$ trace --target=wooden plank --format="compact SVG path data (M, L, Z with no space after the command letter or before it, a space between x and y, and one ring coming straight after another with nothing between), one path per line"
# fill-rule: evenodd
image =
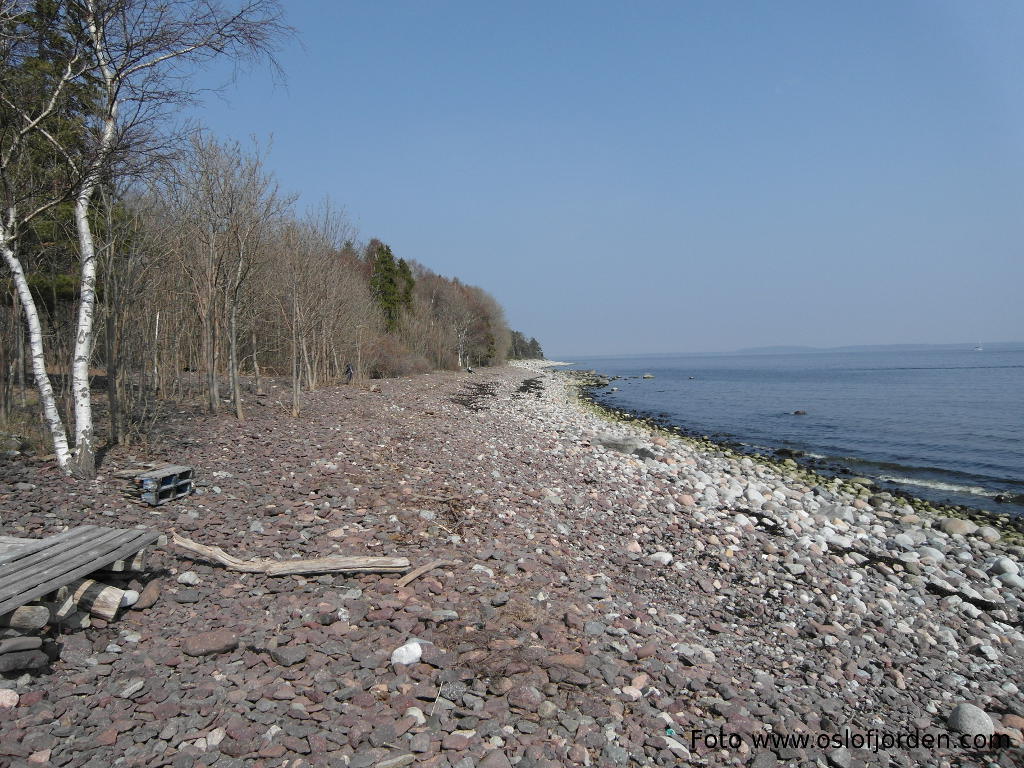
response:
M21 585L16 593L5 592L0 595L0 611L5 611L45 595L70 582L94 572L97 568L95 559L91 559L84 564L69 569L66 564L55 566L36 574L34 578ZM147 543L147 539L138 539L124 545L103 557L106 561L110 556L123 557Z
M0 590L5 583L27 570L58 557L67 557L84 547L94 546L105 540L118 535L116 530L91 527L85 531L76 531L77 535L73 537L67 537L48 546L37 550L0 565Z
M0 558L0 578L16 571L27 563L33 562L36 555L50 551L55 547L70 546L76 542L83 541L96 536L98 531L104 530L93 526L81 526L50 537L32 540L32 546L20 549Z
M34 555L25 567L16 569L0 577L0 599L5 599L19 592L22 588L32 585L38 578L38 574L60 567L74 568L101 554L107 548L116 547L121 538L117 531L102 531L98 534L79 542L75 542L68 548L56 548Z
M0 555L0 576L5 569L6 564L17 558L24 557L66 541L74 540L98 528L95 526L87 525L74 528L49 537L38 539L29 539L29 545L5 555Z
M148 538L143 538L147 533L152 536L157 534L141 530L129 530L101 529L102 536L76 544L73 548L52 552L50 558L35 564L32 568L26 569L0 580L0 595L16 589L37 578L41 574L51 573L62 568L69 569L89 564L95 564L94 570L98 570L118 559L109 557L109 552L119 552L132 553L148 544Z
M37 566L31 573L23 574L19 579L0 584L0 615L104 567L113 562L131 555L157 540L159 536L158 532L142 529L118 530L100 529L113 533L114 537L106 537L98 544L75 547L73 558L69 558L64 552L59 562L45 567Z
M169 464L137 475L135 479L140 482L145 479L158 479L170 475L177 475L186 472L192 472L193 468L189 466L177 465L171 465Z
M65 555L86 544L99 542L111 536L149 532L148 529L115 529L92 526L81 526L44 539L30 539L33 547L0 560L0 581L18 573L29 567L61 553Z
M0 537L0 560L7 558L12 559L20 553L24 552L31 544L25 540L12 537Z

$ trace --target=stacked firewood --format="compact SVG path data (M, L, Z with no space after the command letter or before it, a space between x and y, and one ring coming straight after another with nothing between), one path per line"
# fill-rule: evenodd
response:
M139 592L114 586L103 581L120 581L143 570L144 562L144 551L140 551L132 559L117 561L104 569L65 586L39 600L32 602L0 616L0 674L44 667L57 657L56 645L47 639L52 633L47 628L63 632L90 627L94 616L109 621L114 619L120 609L135 606L139 600Z

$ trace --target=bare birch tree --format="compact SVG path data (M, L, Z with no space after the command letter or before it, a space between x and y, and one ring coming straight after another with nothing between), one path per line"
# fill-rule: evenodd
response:
M158 143L155 121L166 114L166 107L192 98L189 77L197 66L218 57L269 59L272 47L286 31L276 0L249 0L231 9L213 0L67 0L57 4L60 40L59 75L46 81L44 94L27 98L18 68L28 54L20 27L30 10L17 2L8 8L0 45L4 75L0 93L5 126L0 144L0 184L3 188L4 209L0 231L0 250L15 279L28 324L35 377L60 466L89 477L95 472L95 452L88 368L93 347L96 300L96 247L89 214L95 191L110 173L129 171L147 163ZM72 385L75 415L74 450L72 454L46 371L38 315L16 250L20 231L31 219L67 198L74 198L80 262L79 309L72 365ZM53 128L75 87L86 85L99 91L77 132ZM61 164L61 185L29 183L33 144L46 144L47 154Z
M75 409L75 438L77 471L90 476L96 471L89 380L89 361L92 353L95 306L96 260L94 240L89 221L89 205L103 175L119 164L137 161L141 149L148 149L152 122L168 104L179 103L193 95L186 78L189 68L223 55L234 58L270 57L272 47L285 31L275 0L248 0L240 8L230 9L213 0L83 0L78 6L86 42L102 90L101 106L96 115L96 146L75 199L75 216L80 241L81 293L72 375Z
M74 88L91 66L85 51L77 39L69 39L61 50L50 52L49 71L40 76L29 76L28 65L38 54L38 41L30 34L28 5L20 2L5 2L0 13L0 206L0 254L11 273L28 330L29 354L44 420L49 430L59 466L66 468L71 465L72 453L47 368L39 313L18 251L21 236L32 221L71 197L79 181L78 170L63 151L63 128Z

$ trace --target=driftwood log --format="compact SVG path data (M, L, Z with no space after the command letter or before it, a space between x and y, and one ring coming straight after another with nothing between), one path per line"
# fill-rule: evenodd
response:
M410 564L408 559L399 557L371 557L334 555L308 559L281 560L270 558L259 558L244 560L230 555L219 547L203 545L173 533L172 543L180 548L210 561L219 563L231 570L248 573L261 573L271 576L335 573L403 573L408 570Z
M8 627L18 630L40 630L51 620L51 612L49 607L44 605L23 605L6 614L0 616L0 627Z
M145 548L136 553L133 557L122 560L118 560L102 569L104 572L121 573L129 572L134 573L145 571Z
M74 612L74 607L95 616L109 620L113 619L124 601L125 591L90 579L82 579L69 585L69 595L67 599L57 610L57 615L66 617Z
M449 560L437 559L417 568L397 581L395 585L396 590L402 588L421 576L436 568L455 564L454 561Z

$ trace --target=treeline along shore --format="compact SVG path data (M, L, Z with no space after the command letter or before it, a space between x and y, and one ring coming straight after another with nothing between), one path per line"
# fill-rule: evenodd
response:
M0 434L5 446L46 448L63 470L85 478L94 476L99 452L145 438L169 400L203 399L210 414L226 408L242 421L246 395L260 396L266 375L290 377L292 415L300 413L303 393L332 382L501 363L506 357L543 356L537 340L509 330L501 307L484 289L437 274L374 236L360 236L344 213L328 200L300 206L296 195L282 189L269 168L267 147L214 137L200 126L180 121L180 111L202 92L191 76L215 60L276 66L275 54L293 34L277 0L252 0L237 7L198 0L164 3L129 0L118 2L0 2L0 394Z
M155 527L243 557L310 557L335 553L408 557L413 578L379 574L274 577L234 572L170 546L153 554L161 595L150 607L67 636L48 674L0 680L0 745L9 758L75 766L120 760L139 765L555 766L560 765L1020 765L1023 720L1020 545L997 529L957 517L930 516L906 503L815 480L807 474L600 414L580 396L580 381L536 362L464 372L437 372L306 392L301 421L290 416L282 380L242 421L185 409L166 419L147 450L113 449L96 481L72 480L47 461L18 456L3 463L3 534L29 537L104 517ZM118 474L142 461L186 459L197 468L198 494L155 510L126 497Z

